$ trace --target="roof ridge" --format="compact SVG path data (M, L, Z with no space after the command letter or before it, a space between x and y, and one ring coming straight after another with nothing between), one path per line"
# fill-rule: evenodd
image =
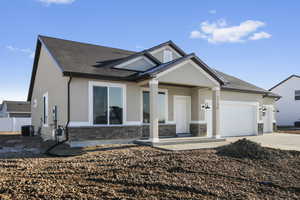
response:
M48 38L53 39L60 40L68 42L72 42L74 43L86 45L100 47L104 48L108 48L116 50L126 51L132 53L137 53L139 52L124 49L118 48L107 46L99 45L86 42L80 42L72 40L65 39L61 38L59 38L48 36L42 35L38 35L38 38Z

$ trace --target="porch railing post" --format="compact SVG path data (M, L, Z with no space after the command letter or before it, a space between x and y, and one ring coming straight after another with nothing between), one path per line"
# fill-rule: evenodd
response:
M219 87L215 87L213 88L212 89L212 134L214 138L218 138L222 137L220 135L220 89Z

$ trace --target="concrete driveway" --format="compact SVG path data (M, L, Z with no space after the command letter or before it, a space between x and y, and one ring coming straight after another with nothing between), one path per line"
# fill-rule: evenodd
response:
M243 138L246 138L250 140L258 143L262 145L262 146L280 149L285 150L295 150L300 151L300 134L294 134L276 133L272 133L270 134L266 134L259 136L236 137L226 138L226 142L220 142L202 143L171 145L159 146L159 148L162 148L168 150L185 150L200 149L204 149L213 148L229 144Z

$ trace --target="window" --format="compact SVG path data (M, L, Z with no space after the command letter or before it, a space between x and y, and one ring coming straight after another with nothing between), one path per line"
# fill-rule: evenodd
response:
M169 62L173 60L173 56L172 51L168 50L164 50L163 55L163 59L164 63Z
M300 90L296 90L295 93L295 100L300 100Z
M93 86L93 124L98 125L124 124L123 123L123 88L119 87L101 86Z
M48 125L48 93L47 93L43 95L43 125Z
M166 93L164 92L159 92L158 97L158 109L159 123L165 123L166 121ZM143 91L143 123L150 123L150 93L147 91Z

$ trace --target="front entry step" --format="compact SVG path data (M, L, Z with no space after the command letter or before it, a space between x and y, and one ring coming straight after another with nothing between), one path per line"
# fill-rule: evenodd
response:
M223 138L218 139L214 138L198 137L179 137L175 138L170 138L160 139L159 142L156 142L154 143L148 139L146 140L138 140L134 141L135 144L151 146L156 147L166 145L170 145L185 144L204 143L216 142L220 142L227 141Z
M177 137L192 137L192 134L190 133L177 133L177 135L176 133Z

